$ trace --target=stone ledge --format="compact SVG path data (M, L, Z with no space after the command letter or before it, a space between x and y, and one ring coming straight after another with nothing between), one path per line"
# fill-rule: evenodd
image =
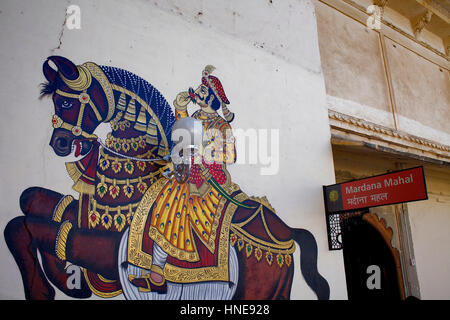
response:
M417 156L429 158L440 161L443 161L450 164L450 146L413 135L380 125L358 118L331 110L328 113L332 134L342 136L343 133L348 138L372 144L376 143L382 147L391 149L403 153L409 153Z

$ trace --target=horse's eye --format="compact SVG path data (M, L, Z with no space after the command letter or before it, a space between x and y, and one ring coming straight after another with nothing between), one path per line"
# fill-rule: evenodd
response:
M71 108L73 106L72 102L70 102L66 100L64 100L61 105L61 107L66 108Z

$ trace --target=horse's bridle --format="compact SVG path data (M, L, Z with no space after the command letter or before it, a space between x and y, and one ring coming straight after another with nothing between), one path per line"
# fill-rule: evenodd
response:
M52 124L53 128L62 128L71 131L73 135L77 136L81 136L88 139L97 139L97 136L93 134L90 134L82 130L82 123L84 115L86 104L88 104L94 112L96 116L98 121L102 121L102 118L95 104L85 90L79 94L65 92L57 88L56 94L66 97L78 99L81 103L76 125L71 124L61 119L58 115L54 114L52 117Z
M82 91L79 93L70 93L57 89L55 93L61 96L71 98L78 99L81 104L76 124L71 124L63 120L56 114L52 116L52 124L53 128L62 128L71 131L76 136L81 136L88 139L97 139L96 135L88 133L82 130L82 124L86 105L89 105L93 111L98 121L107 122L112 118L115 109L114 96L111 85L104 74L96 64L88 61L87 63L77 66L78 73L78 77L73 80L66 78L63 74L59 73L60 76L64 83L71 89L75 91ZM108 106L108 113L105 119L103 119L98 109L93 101L87 91L91 86L93 77L97 80L107 98Z

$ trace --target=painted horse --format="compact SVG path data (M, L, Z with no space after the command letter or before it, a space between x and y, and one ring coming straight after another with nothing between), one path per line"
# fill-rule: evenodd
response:
M217 279L204 280L211 272L189 266L184 269L170 263L165 273L168 288L165 294L150 292L133 284L131 280L135 277L143 277L150 267L152 256L158 254L145 246L145 240L148 234L148 216L154 206L158 205L157 193L171 181L167 176L168 156L172 147L171 129L175 122L174 114L163 96L148 82L125 70L88 62L78 66L62 56L51 56L43 63L43 72L47 82L43 85L42 96L51 96L55 109L52 119L53 133L49 144L58 156L64 157L73 154L77 160L66 163L67 172L74 181L73 189L79 193L79 199L40 187L32 187L24 190L20 198L20 207L23 214L11 220L4 230L5 240L20 270L26 299L55 299L55 290L51 284L72 298L89 298L93 293L101 297L110 298L123 293L126 299L289 299L293 280L294 266L292 258L296 242L300 248L300 268L306 282L319 299L329 299L329 285L317 270L317 246L313 235L307 230L288 227L277 215L266 198L249 197L234 183L226 190L219 190L220 202L216 204L226 218L226 226L215 242L223 254L216 255L222 266ZM112 129L104 143L93 131L102 123L109 123ZM71 270L78 270L82 276L74 284Z

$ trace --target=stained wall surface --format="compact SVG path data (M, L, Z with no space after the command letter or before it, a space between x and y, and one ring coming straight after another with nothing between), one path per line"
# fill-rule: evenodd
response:
M387 22L382 24L379 29L370 29L367 24L368 15L364 9L374 2L366 0L348 1L322 0L315 2L318 25L319 44L327 95L328 109L422 139L427 139L444 146L450 146L450 71L448 59L425 46L420 40L414 38L410 21L400 14L412 14L404 1L389 1L393 8L386 7L383 18ZM427 151L434 152L431 148L419 146L416 150L405 148L399 152L399 146L393 143L388 146L389 158L384 152L355 147L334 153L336 176L349 180L383 173L400 168L399 164L409 167L424 165L429 200L405 204L410 230L405 226L402 237L407 240L404 245L409 247L410 253L400 252L404 257L404 270L417 269L417 296L423 299L448 299L450 295L447 271L450 264L448 250L450 222L448 151L446 155L447 163L434 162L421 156ZM335 131L337 135L348 136L375 145L388 137L375 138L376 132L364 133L343 128ZM424 28L422 39L426 36L432 45L433 39Z
M369 27L367 20L369 15L360 8L367 8L370 1L357 1L356 7L349 5L349 1L317 0L315 4L318 24L319 43L322 65L326 86L328 104L330 109L350 115L403 132L450 146L450 139L448 122L450 115L450 66L448 60L425 47L420 42L409 37L386 24L381 24L379 29ZM398 25L407 30L411 29L409 19L405 25L405 17L390 8L386 8L384 19L392 24Z
M78 64L88 61L129 70L147 80L159 90L171 105L178 92L200 85L202 69L208 64L214 65L230 101L230 110L236 114L232 129L253 130L275 130L278 134L270 145L273 149L273 161L265 161L261 155L257 155L255 164L248 161L228 167L234 180L249 195L266 196L279 215L289 226L309 229L317 239L319 254L318 268L331 287L331 299L347 299L342 253L328 251L322 192L322 185L334 183L333 165L330 144L325 87L320 65L314 7L310 1L224 1L140 1L76 1L81 10L81 29L68 29L64 24L66 17L66 1L14 1L1 1L0 10L0 72L3 76L0 96L3 101L1 123L2 171L0 227L2 231L9 220L20 214L19 198L22 191L31 186L40 186L78 197L77 193L71 189L72 181L67 174L63 163L73 161L73 157L63 159L56 156L48 144L52 133L50 121L53 110L51 100L39 99L40 83L44 81L41 65L49 55L63 55ZM3 240L0 244L1 267L0 282L0 299L24 299L24 294L19 271ZM299 269L299 249L294 255L296 267L292 299L316 299L304 281ZM102 139L110 129L104 124L96 131ZM261 168L268 168L272 164L275 171L268 175L261 175ZM67 299L59 291L57 299ZM239 160L247 155L238 154Z

